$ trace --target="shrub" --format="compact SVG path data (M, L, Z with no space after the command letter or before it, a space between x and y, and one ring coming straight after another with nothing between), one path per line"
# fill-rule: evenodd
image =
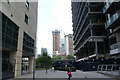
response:
M67 71L68 69L68 67L57 67L54 69L62 71ZM76 67L72 66L71 68L70 66L71 71L76 71Z

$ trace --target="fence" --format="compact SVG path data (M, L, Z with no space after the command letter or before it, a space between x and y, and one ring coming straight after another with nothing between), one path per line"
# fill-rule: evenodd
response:
M120 64L100 64L99 66L98 64L97 72L108 74L115 76L120 77Z

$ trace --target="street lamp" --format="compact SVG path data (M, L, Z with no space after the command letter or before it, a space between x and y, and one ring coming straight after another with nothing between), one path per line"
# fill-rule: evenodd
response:
M47 75L47 55L45 58L45 63L46 73Z
M35 66L36 68L35 64L36 66L35 62L36 64L35 60L35 56L36 46L34 49L34 58L33 69L33 80L35 80Z
M47 61L46 60L47 60L45 56L45 62L46 73L47 75Z

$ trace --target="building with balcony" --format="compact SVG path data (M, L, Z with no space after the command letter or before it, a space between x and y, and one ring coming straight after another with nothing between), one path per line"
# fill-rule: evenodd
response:
M107 29L108 33L107 38L108 36L109 46L109 52L112 58L120 58L120 2L113 2L114 0L110 2L106 2L104 3L103 12L104 13L106 17L105 28Z
M9 0L4 0L4 2L1 2L0 0L0 4L2 8L2 10L0 7L0 14L2 15L2 19L0 20L0 24L2 27L1 31L0 31L2 35L1 37L2 41L2 46L0 46L1 47L3 48L1 49L2 55L2 78L5 79L15 77L21 76L23 74L23 70L22 67L24 62L23 61L24 59L28 61L28 73L32 73L33 71L34 59L35 53L36 41L36 37L37 21L37 0L36 1L36 2L29 2L26 0L23 2L9 2Z
M104 25L105 21L105 17L103 13L103 6L104 6L102 2L72 2L72 15L73 21L72 19L73 25L73 32L74 48L75 54L78 60L88 59L95 58L97 59L106 57L107 53L106 55L106 48L107 48L105 44L106 40L107 40L106 38L107 32Z

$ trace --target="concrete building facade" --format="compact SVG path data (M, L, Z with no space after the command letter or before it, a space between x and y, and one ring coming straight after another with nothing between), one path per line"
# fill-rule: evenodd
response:
M2 63L3 61L2 68L2 78L8 78L17 77L21 75L22 75L22 58L28 58L28 64L29 62L28 69L28 73L32 73L33 72L34 58L35 54L36 40L37 20L37 2L29 2L29 0L25 0L22 2L10 2L6 0L6 2L1 2L0 0L0 4L2 7L2 9L0 9L0 13L2 14L2 22L0 22L0 26L2 23Z
M104 26L105 18L104 20L104 15L102 11L103 5L103 3L101 2L72 2L72 13L73 17L72 15L73 21L73 33L74 39L73 37L74 42L74 46L75 54L77 59L85 59L96 58L96 59L105 57L106 56L105 51L105 46L104 41L106 34L106 30Z
M98 59L103 58L120 58L120 43L119 45L120 39L120 19L120 2L116 2L110 1L112 2L72 2L72 7L73 29L73 33L74 39L73 37L74 42L74 46L75 54L76 55L78 60L89 59L94 58Z
M114 58L120 58L120 2L116 2L110 1L112 2L106 2L104 3L103 12L104 13L106 17L105 28L107 29L108 33L107 38L108 36L109 46L109 52L111 57Z
M56 30L54 31L52 31L53 39L53 55L56 55L60 53L60 31Z
M65 51L66 55L72 54L73 56L73 35L71 34L66 35L64 36L65 40Z

